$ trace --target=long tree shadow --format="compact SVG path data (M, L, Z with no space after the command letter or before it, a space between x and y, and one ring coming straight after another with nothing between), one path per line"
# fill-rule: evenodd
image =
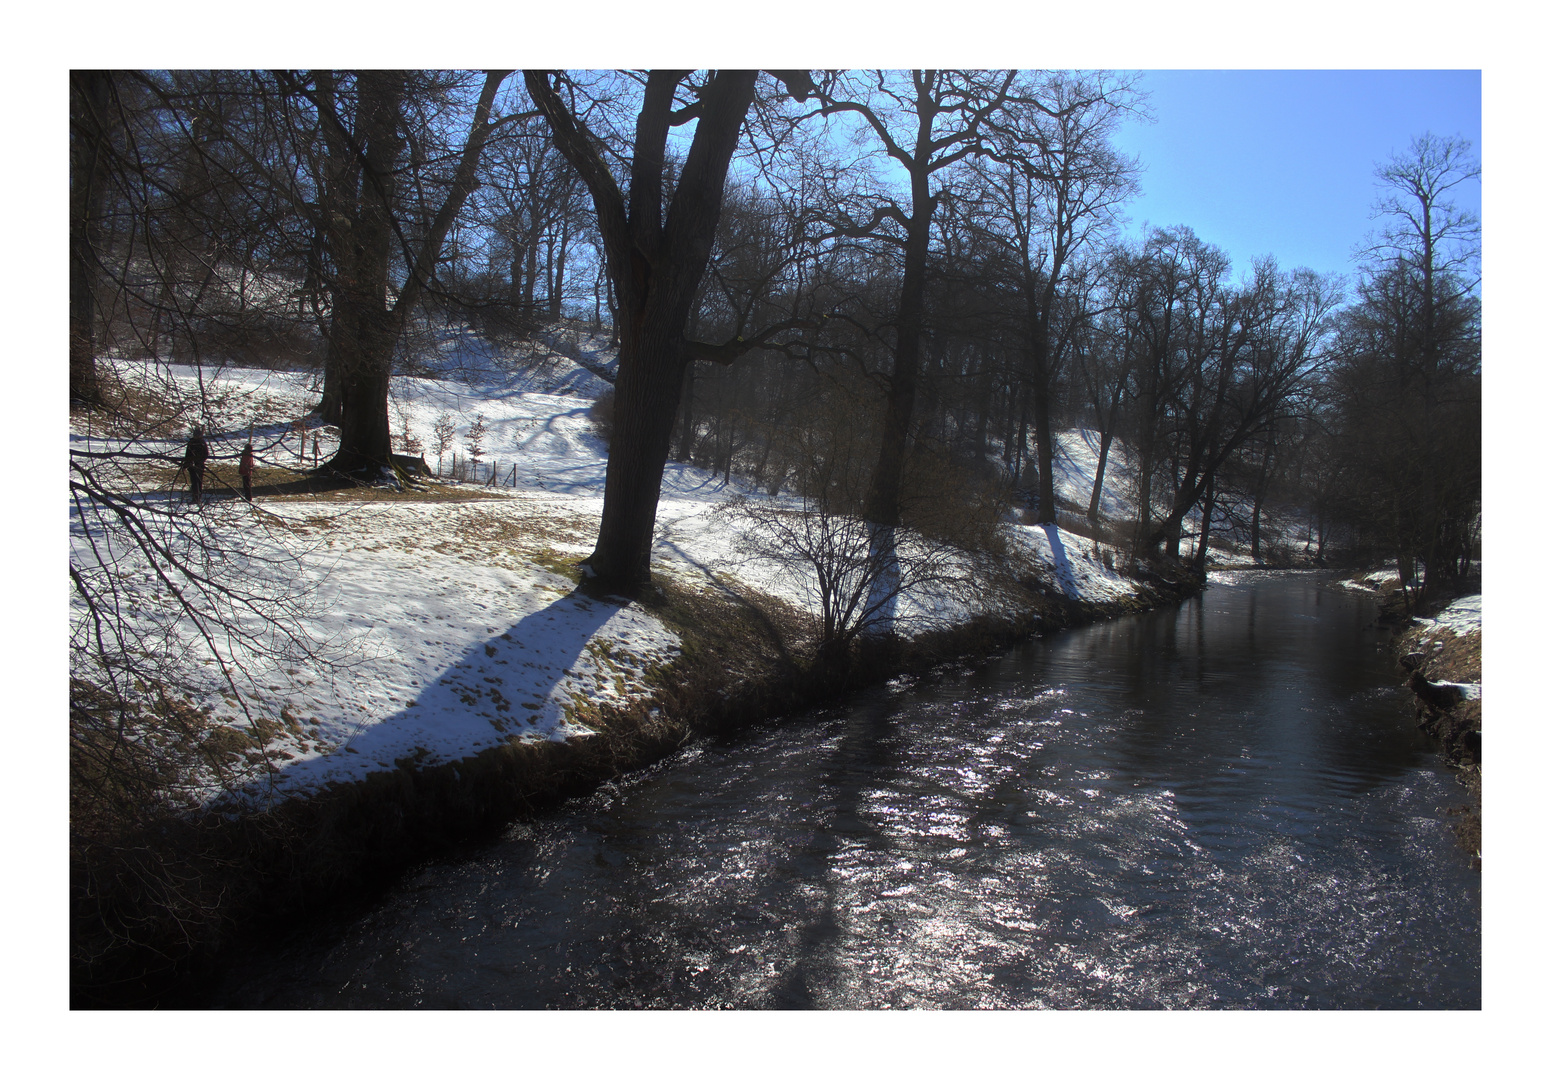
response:
M744 593L731 585L710 566L692 556L683 548L673 541L657 539L656 546L669 550L679 559L698 570L718 593L744 610L754 619L768 640L777 651L783 662L789 665L796 663L785 636L766 610Z
M1058 526L1051 524L1045 524L1043 530L1049 542L1057 583L1067 598L1078 598L1080 593L1073 571L1062 542Z
M841 952L848 936L847 924L857 917L852 904L868 905L878 899L871 884L841 858L848 852L867 851L875 857L897 845L866 807L868 792L887 783L899 764L899 731L894 703L888 697L873 695L850 705L840 740L814 780L817 794L830 811L827 828L787 854L786 865L770 875L763 891L766 905L788 911L792 920L784 968L771 988L770 1006L783 1009L809 1009L835 1005L847 979ZM805 895L792 884L817 883L817 896Z
M518 620L508 629L468 648L459 659L427 680L413 701L397 712L361 726L329 754L283 766L279 781L286 786L354 779L407 760L430 763L454 761L509 739L560 741L568 736L564 706L574 697L585 694L587 673L578 669L592 639L622 608L575 591Z
M292 480L252 485L253 498L264 496L315 495L372 486L361 479L325 470L300 473ZM207 471L202 499L206 502L242 499L240 488L232 485L229 479L212 470ZM176 486L170 486L166 492L176 500L187 501L189 496L186 477L181 474L176 481Z

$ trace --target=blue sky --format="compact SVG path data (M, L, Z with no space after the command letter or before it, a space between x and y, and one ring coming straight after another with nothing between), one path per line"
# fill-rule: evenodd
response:
M1141 158L1143 195L1129 205L1133 226L1185 224L1232 256L1235 276L1248 272L1254 256L1273 253L1284 270L1303 265L1319 271L1353 272L1352 249L1374 225L1368 214L1376 193L1374 167L1424 132L1465 137L1481 152L1481 80L1480 71L1159 71L1142 73L1156 123L1127 122L1116 141L1123 151ZM1480 184L1457 188L1457 202L1480 214Z

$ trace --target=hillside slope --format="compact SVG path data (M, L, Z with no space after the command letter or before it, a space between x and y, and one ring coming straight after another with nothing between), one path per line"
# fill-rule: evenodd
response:
M266 655L236 643L206 642L184 625L190 704L206 717L212 742L251 798L265 802L356 780L411 759L422 767L455 762L511 741L567 741L592 734L584 717L600 705L649 698L652 672L679 656L679 637L641 604L612 604L575 593L571 567L591 550L601 509L607 451L587 415L604 382L553 347L514 363L474 341L453 336L446 345L443 378L395 378L389 410L395 435L419 442L432 469L466 461L470 428L482 417L486 430L481 458L499 484L430 482L424 491L372 490L323 494L265 494L332 449L331 429L311 427L304 458L291 426L317 399L311 376L273 371L171 369L171 384L156 391L207 403L213 471L203 509L183 508L167 490L144 496L181 514L198 514L214 535L268 554L269 565L284 567L295 610L288 627L303 644ZM798 499L770 496L682 463L670 463L663 482L653 574L687 588L770 598L811 615L819 609L812 574L740 553L735 519L717 512L733 495L799 508ZM1040 588L1083 604L1118 604L1137 598L1140 586L1105 565L1108 547L1057 528L1011 524L1010 556ZM1002 601L923 589L903 597L895 627L908 637L1007 609ZM121 552L117 572L147 604L130 619L178 619L151 568L133 552ZM252 505L233 497L235 461L251 430L257 452L261 493ZM73 559L90 562L100 531L71 511ZM208 774L189 781L179 797L194 806L222 793ZM560 344L595 369L608 363L600 342L581 339ZM438 459L434 431L438 418L452 418L458 434ZM1068 458L1066 486L1082 485L1085 458ZM182 447L175 437L153 447L175 459ZM105 441L76 430L76 443L100 450ZM142 373L124 364L120 373L131 382Z

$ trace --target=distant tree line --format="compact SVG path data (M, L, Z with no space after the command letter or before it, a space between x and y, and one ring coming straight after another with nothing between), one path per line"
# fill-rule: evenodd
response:
M1136 520L1105 523L1138 559L1205 558L1209 528L1241 516L1258 555L1268 506L1307 507L1312 545L1394 560L1414 590L1467 571L1480 546L1478 224L1451 204L1453 189L1480 176L1466 143L1427 136L1380 170L1382 222L1354 283L1278 266L1270 255L1240 269L1183 224L1127 240L1118 229L1140 167L1113 146L1116 126L1145 106L1136 79L1104 72L916 71L388 72L384 71L74 72L71 80L70 383L73 406L104 406L100 356L311 367L322 374L317 411L342 432L330 469L369 477L392 465L387 378L412 366L417 332L453 321L507 342L571 317L608 329L618 344L604 519L588 568L599 588L633 595L646 585L660 476L672 456L768 487L800 489L826 456L845 459L847 503L886 557L896 528L920 528L952 495L1001 486L1025 500L1031 522L1099 518L1121 445L1136 483ZM1099 475L1088 499L1063 507L1054 488L1060 430L1084 425L1099 445Z

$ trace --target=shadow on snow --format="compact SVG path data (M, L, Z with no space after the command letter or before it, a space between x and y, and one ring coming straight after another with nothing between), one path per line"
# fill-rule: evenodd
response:
M468 756L511 738L560 741L567 736L562 705L571 695L558 693L563 679L572 676L590 641L623 608L575 591L518 620L507 630L478 643L421 687L414 701L370 726L364 720L353 734L328 754L282 766L278 779L287 790L314 782L354 780L408 758L419 759L422 747L426 764L438 764Z
M1050 547L1053 567L1057 582L1065 596L1069 598L1080 598L1080 591L1062 541L1059 529L1056 525L1047 524L1042 526Z

